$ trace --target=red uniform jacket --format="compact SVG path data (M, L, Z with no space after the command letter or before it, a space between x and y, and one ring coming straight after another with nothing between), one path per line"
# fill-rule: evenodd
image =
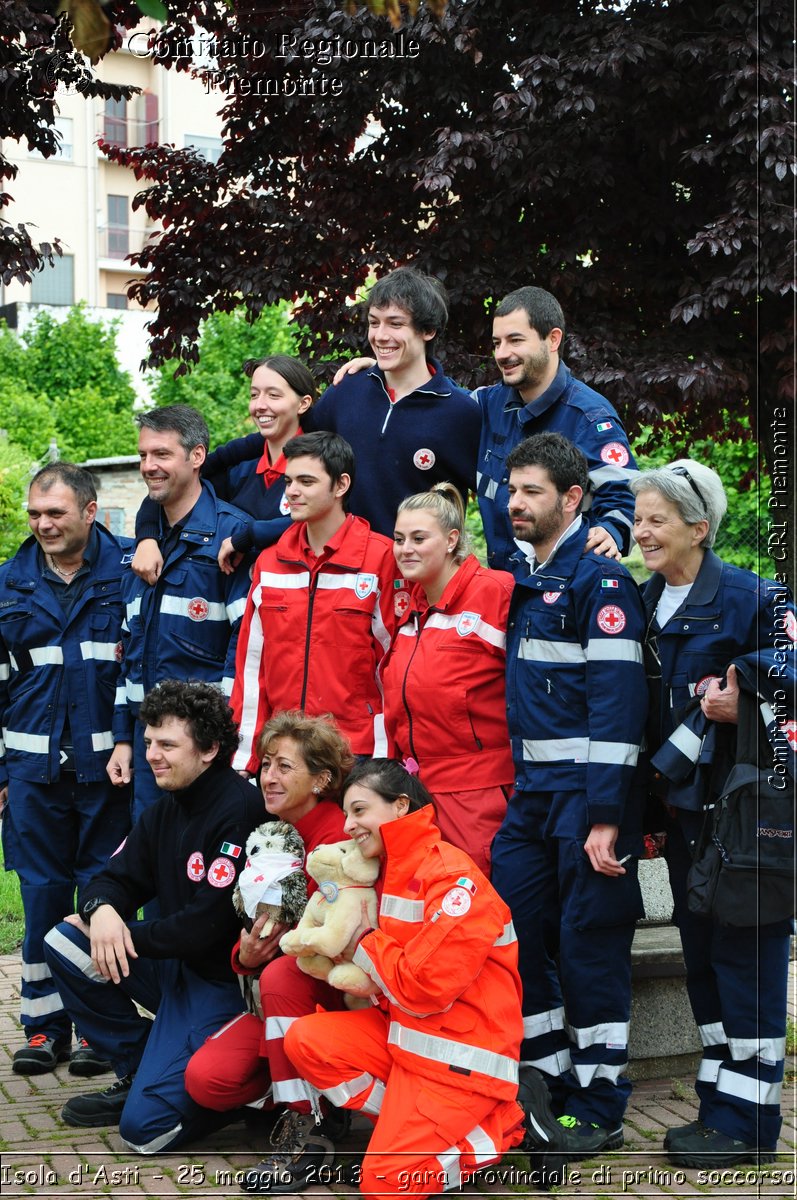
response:
M381 1004L389 1014L388 1048L396 1061L422 1076L500 1099L514 1100L517 1092L519 1051L522 1034L521 987L517 969L517 944L509 910L467 854L442 841L429 806L383 825L380 832L387 852L378 928L362 938L353 959L382 989Z
M303 523L297 523L257 558L240 632L231 705L241 732L241 744L232 765L255 773L258 763L253 744L262 725L274 712L300 708L310 715L332 714L356 754L384 753L381 690L376 677L378 665L388 647L395 623L393 594L396 569L390 540L372 531L366 521L351 514L319 558L307 557Z
M416 585L380 671L385 696L385 722L391 756L403 758L410 754L419 763L421 779L432 792L447 792L513 784L514 773L506 715L505 684L505 636L513 579L507 572L484 569L471 554L447 585L438 603L430 608L421 587Z

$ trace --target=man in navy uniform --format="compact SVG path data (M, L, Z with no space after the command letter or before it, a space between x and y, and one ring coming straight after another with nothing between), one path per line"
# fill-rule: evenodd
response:
M25 923L22 951L21 1020L28 1044L14 1055L12 1069L21 1075L50 1072L60 1060L70 1059L70 1073L89 1076L108 1070L111 1065L80 1037L72 1050L72 1026L44 959L43 939L52 924L73 908L76 887L84 886L121 842L129 827L129 795L110 786L105 769L113 746L112 721L115 692L120 670L123 613L122 580L129 574L130 540L118 539L96 522L97 494L91 474L71 463L57 462L40 469L29 485L28 520L32 535L0 569L0 721L5 739L0 744L0 802L5 868L18 873Z
M160 548L164 564L153 587L130 572L125 591L127 630L122 677L114 720L114 749L107 768L112 781L119 786L128 783L134 766L133 819L158 798L158 787L146 760L142 728L135 718L144 695L163 679L199 679L220 685L227 696L232 692L237 634L249 588L247 564L242 562L231 575L218 569L217 556L223 540L248 527L251 518L217 498L211 485L200 479L200 469L208 450L209 434L203 416L187 405L172 405L138 415L140 468L150 496L161 508Z

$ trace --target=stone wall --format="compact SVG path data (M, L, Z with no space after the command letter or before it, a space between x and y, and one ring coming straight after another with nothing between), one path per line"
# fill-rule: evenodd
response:
M80 464L91 472L95 479L98 492L98 519L117 535L134 536L135 518L140 503L146 494L146 488L139 472L139 460L137 455L113 458L89 460Z

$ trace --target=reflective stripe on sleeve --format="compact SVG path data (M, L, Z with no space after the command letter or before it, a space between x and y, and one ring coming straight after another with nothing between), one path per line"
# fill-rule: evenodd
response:
M620 766L636 766L639 752L639 745L619 742L590 740L589 744L588 763L608 764Z
M551 762L564 761L587 762L590 743L588 737L580 738L536 739L522 739L524 761Z
M5 745L7 749L19 750L31 753L44 754L49 753L49 737L42 735L34 735L8 729L5 732Z
M164 615L177 616L189 619L189 606L192 601L191 597L173 596L166 595L162 599L159 612ZM228 619L226 605L219 602L208 602L208 612L205 619L209 621L227 623Z
M93 733L91 738L92 744L92 748L95 752L99 752L113 749L115 744L113 734L110 730L97 733Z
M576 665L585 662L585 655L582 646L578 643L531 638L522 638L519 643L518 654L518 660Z
M420 900L412 900L383 892L381 899L379 912L380 916L392 917L397 920L410 923L422 923L424 914L424 903Z
M114 661L116 657L116 652L118 641L110 642L84 641L80 643L81 656L85 660L91 660Z
M586 657L588 662L605 661L622 661L642 664L643 660L642 645L633 639L622 639L615 637L601 639L590 639L587 644Z

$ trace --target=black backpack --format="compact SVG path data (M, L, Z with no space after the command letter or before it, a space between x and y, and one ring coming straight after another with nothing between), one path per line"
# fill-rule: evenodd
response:
M768 705L759 706L758 699L742 689L740 693L736 761L715 804L708 808L702 837L687 879L688 905L691 912L710 917L720 923L743 927L764 925L792 917L795 911L795 798L790 747L783 737L770 741L766 726L774 727Z

